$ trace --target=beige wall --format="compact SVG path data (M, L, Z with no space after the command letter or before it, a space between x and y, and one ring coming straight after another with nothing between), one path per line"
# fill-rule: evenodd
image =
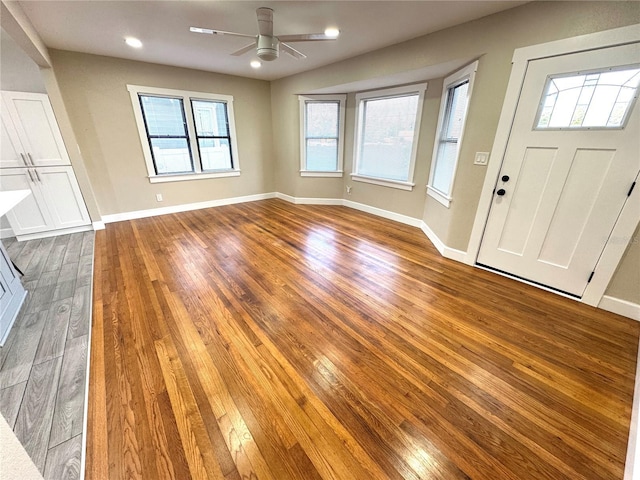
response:
M640 22L640 10L635 2L534 2L517 8L315 70L272 82L272 106L274 129L278 137L275 149L277 190L295 196L345 198L413 217L423 218L445 244L455 249L466 250L485 174L487 168L473 165L474 152L491 150L511 68L511 58L516 48ZM374 185L351 182L349 177L353 147L354 100L350 95L348 103L344 179L304 178L299 177L298 108L296 94L309 93L322 88L434 66L459 59L470 59L480 59L453 195L454 199L449 210L431 199L426 200L425 189L428 177L442 85L442 80L429 80L418 149L414 191L410 192ZM347 184L353 185L353 194L347 198L344 192Z
M633 303L640 304L640 225L638 225L632 237L626 252L617 269L609 285L605 294L615 298L622 299ZM621 239L626 242L627 239Z
M274 191L271 130L270 84L264 81L159 65L71 52L50 50L56 78L84 160L85 165L101 214L107 215ZM129 94L127 84L233 95L241 175L237 177L209 179L153 184L149 181ZM160 203L156 201L156 193L162 193L164 201Z

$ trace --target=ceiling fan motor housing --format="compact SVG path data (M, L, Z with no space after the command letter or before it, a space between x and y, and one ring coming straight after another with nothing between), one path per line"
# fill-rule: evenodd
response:
M258 35L257 46L257 56L261 59L267 61L271 61L277 59L279 55L279 41L276 37L272 36L264 35Z

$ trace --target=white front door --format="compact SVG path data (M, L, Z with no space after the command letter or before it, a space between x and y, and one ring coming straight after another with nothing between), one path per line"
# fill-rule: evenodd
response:
M640 169L640 113L635 101L640 80L640 43L552 57L529 62L506 151L478 256L477 263L577 296L582 296Z

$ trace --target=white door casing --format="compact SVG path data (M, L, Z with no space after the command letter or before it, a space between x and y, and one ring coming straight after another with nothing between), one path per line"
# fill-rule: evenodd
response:
M581 297L627 198L627 194L640 169L640 115L638 106L632 109L625 128L619 129L592 128L588 129L539 130L533 128L548 75L573 73L640 63L640 43L540 59L529 62L496 190L504 196L495 195L482 241L478 263Z

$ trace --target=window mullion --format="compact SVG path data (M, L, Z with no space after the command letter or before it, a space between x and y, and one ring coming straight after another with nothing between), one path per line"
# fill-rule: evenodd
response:
M192 155L194 166L194 171L197 173L202 173L203 171L201 158L197 133L194 120L191 98L184 96L183 99L187 128L188 139Z

